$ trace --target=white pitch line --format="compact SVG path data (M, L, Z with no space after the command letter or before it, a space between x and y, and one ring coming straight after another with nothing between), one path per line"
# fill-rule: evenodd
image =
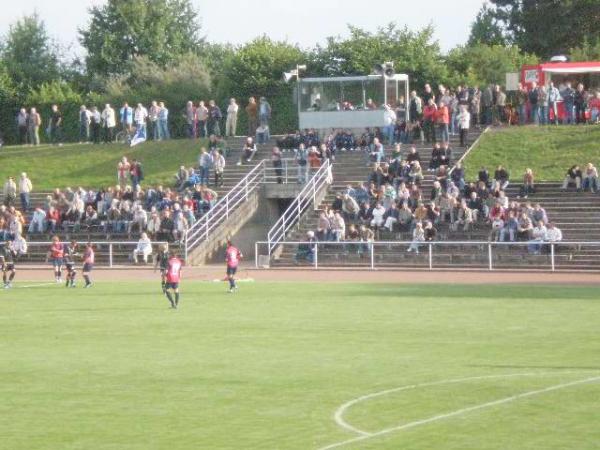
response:
M567 383L560 384L537 390L530 391L501 399L473 406L415 421L402 425L385 429L377 432L369 433L361 431L361 436L332 444L321 448L318 450L327 450L344 446L348 444L354 443L381 436L395 432L412 428L475 411L508 403L525 398L550 392L578 385L600 381L600 376L596 376ZM397 388L361 397L371 398L380 395L384 395L383 392L389 393L401 390L401 388ZM515 374L507 376L529 376L529 374ZM489 376L489 378L496 377L496 378L501 376ZM442 382L437 382L437 384L442 384ZM411 386L406 389L414 388ZM451 379L450 382L456 382ZM418 387L424 385L415 385ZM470 379L478 378L477 376ZM426 385L432 385L431 383Z
M37 287L41 287L53 285L57 285L58 284L54 282L50 282L48 283L41 283L33 285L17 285L10 289L34 288Z

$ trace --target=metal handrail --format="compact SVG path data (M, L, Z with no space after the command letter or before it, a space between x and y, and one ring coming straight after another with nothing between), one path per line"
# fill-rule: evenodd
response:
M327 158L317 172L311 178L287 209L269 231L267 237L269 244L269 255L273 250L285 237L290 228L299 222L300 218L306 209L312 204L316 210L317 204L317 196L325 186L331 184L331 164Z

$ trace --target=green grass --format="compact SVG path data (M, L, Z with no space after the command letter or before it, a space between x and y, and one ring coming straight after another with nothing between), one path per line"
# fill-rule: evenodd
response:
M145 175L144 185L172 184L174 175L180 165L193 165L196 161L200 151L201 144L197 141L183 139L163 142L147 142L132 148L119 144L102 145L70 144L60 147L45 145L34 148L28 147L12 147L0 149L0 179L4 180L11 175L16 177L23 171L27 172L33 183L35 190L47 191L56 188L72 187L97 188L116 184L116 165L124 155L131 159L136 158L143 162Z
M342 403L362 395L405 385L464 377L532 373L536 376L488 379L399 392L353 406L344 417L355 427L372 432L534 390L600 375L598 328L600 307L596 287L552 286L429 286L338 284L242 284L238 294L226 296L224 284L184 282L180 310L171 312L156 283L99 283L91 290L67 290L61 286L23 288L0 292L0 411L1 449L24 450L279 449L315 449L358 436L337 426L331 416ZM600 441L598 410L599 382L544 393L341 447L352 449L454 449L459 450L518 449L595 449Z
M535 127L513 127L490 131L482 137L479 146L470 153L465 160L466 174L468 179L477 179L477 173L481 166L486 166L492 175L496 167L501 164L508 168L514 181L520 181L526 168L533 169L537 181L562 181L568 168L575 164L583 165L591 162L596 165L600 164L600 125L587 126Z

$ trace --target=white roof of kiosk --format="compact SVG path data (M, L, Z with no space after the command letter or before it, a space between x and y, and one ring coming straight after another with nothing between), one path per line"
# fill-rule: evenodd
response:
M303 82L343 82L362 81L366 81L383 78L381 75L370 75L366 76L353 76L331 77L323 77L301 78L299 79ZM396 74L391 77L385 77L390 80L406 81L410 78L405 74Z
M586 73L600 72L600 66L590 66L586 67L561 68L543 67L542 70L543 72L554 73L565 73L569 74Z

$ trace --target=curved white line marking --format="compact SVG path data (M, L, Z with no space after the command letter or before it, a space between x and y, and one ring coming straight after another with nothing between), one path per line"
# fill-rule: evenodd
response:
M536 375L540 376L549 374L535 374L529 373L525 374L498 375L479 377L474 377L414 385L397 388L366 395L346 403L336 411L336 423L361 435L355 438L342 441L321 448L318 450L327 450L340 447L349 444L388 434L394 432L412 428L475 411L511 402L525 398L574 386L584 384L600 381L600 376L593 377L560 384L537 390L530 391L501 399L473 406L415 421L371 433L356 429L342 420L345 425L342 425L337 419L338 413L341 409L340 419L345 410L350 406L364 400L391 393L414 388L428 386L480 379L506 377L529 376Z

